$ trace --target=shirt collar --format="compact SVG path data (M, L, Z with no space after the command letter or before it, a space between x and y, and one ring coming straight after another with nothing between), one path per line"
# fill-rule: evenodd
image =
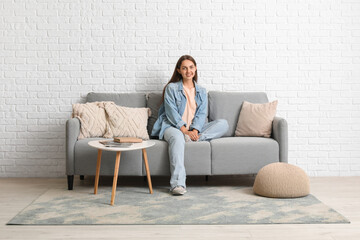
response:
M178 90L180 91L183 91L183 81L181 80L177 82L178 86ZM195 91L198 92L200 91L198 84L194 81L193 80L195 87Z

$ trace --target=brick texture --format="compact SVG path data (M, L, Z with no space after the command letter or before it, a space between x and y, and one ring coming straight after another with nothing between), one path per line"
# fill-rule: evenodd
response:
M306 0L302 1L268 0L249 1L222 0L186 1L102 0L87 1L71 0L1 1L0 9L0 177L48 177L65 176L65 121L71 117L71 103L83 102L88 91L105 92L140 92L161 91L165 83L169 80L178 57L184 54L191 54L198 61L199 83L209 90L230 91L265 91L271 100L279 99L278 115L287 119L289 126L289 162L301 167L311 176L360 176L360 2L355 0Z

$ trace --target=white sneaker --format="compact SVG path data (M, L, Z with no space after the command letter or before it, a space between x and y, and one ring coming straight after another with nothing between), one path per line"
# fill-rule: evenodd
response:
M181 186L177 186L175 187L171 190L171 193L174 195L183 195L187 192L185 188Z

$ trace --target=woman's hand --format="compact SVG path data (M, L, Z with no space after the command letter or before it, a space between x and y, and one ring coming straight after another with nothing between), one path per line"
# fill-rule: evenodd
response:
M185 134L189 135L190 139L193 141L197 141L199 138L198 131L195 129L191 130L193 131L188 131L185 126L182 126L180 129L183 134Z
M190 137L192 141L198 141L199 137L198 132L196 129L191 130L193 131L188 131L189 134L188 134Z

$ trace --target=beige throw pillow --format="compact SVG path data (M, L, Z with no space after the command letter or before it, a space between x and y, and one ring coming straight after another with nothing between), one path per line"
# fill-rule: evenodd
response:
M263 104L255 104L244 101L240 112L238 121L235 133L235 136L249 136L266 137L270 137L272 129L272 122L274 118L276 113L276 109L278 102L277 100L272 102Z
M82 104L78 103L72 105L73 109L72 116L74 118L78 118L81 124L80 127L80 133L78 139L88 138L93 137L101 137L105 134L107 126L107 122L105 110L104 105L107 102L93 102L89 103Z
M108 138L115 137L135 137L140 138L144 140L148 140L149 136L147 130L147 126L148 118L151 114L150 108L131 108L127 107L119 106L112 102L113 103L106 103L105 107L108 117L108 122L109 126L104 137Z

